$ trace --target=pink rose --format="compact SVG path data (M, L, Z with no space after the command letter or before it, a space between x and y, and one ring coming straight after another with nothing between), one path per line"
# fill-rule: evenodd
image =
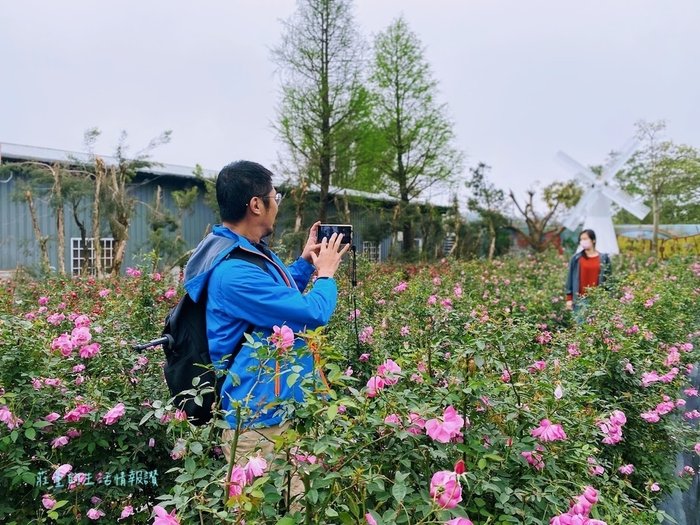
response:
M366 396L369 398L375 397L378 391L384 388L386 384L384 379L379 376L372 376L368 381L366 386L367 388Z
M541 441L553 441L566 440L567 437L561 425L552 423L547 419L542 419L539 427L530 431L531 435L538 438Z
M92 520L98 520L105 515L105 513L99 509L91 508L87 513L87 517Z
M91 323L91 322L88 316L84 315L80 315L74 319L74 323L75 327L79 328L84 327L89 327Z
M91 344L80 347L79 353L80 357L84 359L88 359L92 358L98 354L100 350L100 343L91 343Z
M262 476L267 467L267 463L265 459L259 455L258 455L249 459L249 460L244 469L246 477L246 482L251 483L255 477Z
M51 444L52 448L59 448L64 446L68 444L70 439L66 436L59 436L53 440Z
M119 403L112 408L103 416L103 420L106 425L111 425L117 422L125 413L125 407L123 403Z
M632 474L634 472L634 468L633 464L627 464L619 467L618 470L621 474L628 475Z
M445 522L445 525L473 525L472 521L466 518L460 517L458 517Z
M120 517L117 519L120 520L125 519L133 515L134 515L134 511L133 506L129 505L128 505L123 508Z
M71 334L71 340L74 346L81 346L86 345L90 341L92 336L88 327L78 327L74 328Z
M180 525L180 522L176 516L176 512L175 508L169 515L167 511L162 507L158 505L154 507L155 518L152 525Z
M52 475L52 482L57 483L64 478L67 474L73 470L72 465L68 464L63 464L56 469Z
M44 494L42 497L42 505L43 505L45 509L50 510L55 506L56 502L56 501L52 496L48 494Z
M451 471L439 471L434 473L431 480L429 493L432 499L442 508L447 509L451 509L457 506L462 500L462 488L455 472Z
M448 406L445 410L441 419L431 419L425 422L425 426L426 434L436 441L443 443L447 443L454 439L462 436L461 430L465 424L465 420L459 415L453 406Z
M239 466L234 466L231 472L231 475L229 487L229 497L235 497L240 496L243 492L243 490L247 483L247 479L245 470Z
M51 350L59 350L64 357L68 357L71 353L75 345L74 344L70 336L66 333L54 339L51 344Z
M284 352L293 346L295 337L292 329L288 326L284 324L281 328L276 325L273 328L273 333L270 337L270 340L275 346L278 351Z

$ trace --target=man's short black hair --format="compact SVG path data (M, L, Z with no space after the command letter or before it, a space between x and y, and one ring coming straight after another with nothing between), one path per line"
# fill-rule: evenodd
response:
M216 196L222 221L237 223L245 217L246 207L252 197L262 197L268 195L273 189L272 174L266 167L254 162L242 160L228 164L220 171L216 183ZM269 205L266 198L265 207Z

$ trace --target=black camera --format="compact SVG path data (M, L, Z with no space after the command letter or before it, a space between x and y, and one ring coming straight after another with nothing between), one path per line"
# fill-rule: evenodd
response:
M338 235L343 234L341 244L352 244L352 225L346 224L322 224L318 226L317 238L317 242L320 242L323 238L330 239L333 233L337 233Z

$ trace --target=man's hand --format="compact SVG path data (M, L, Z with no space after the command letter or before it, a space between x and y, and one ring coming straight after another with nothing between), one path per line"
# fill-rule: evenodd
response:
M566 303L566 309L570 311L574 310L573 309L573 301L571 300L567 300Z
M350 248L350 244L341 245L343 234L333 233L329 239L324 238L321 242L318 254L312 251L311 255L314 265L317 269L317 277L333 277L341 261L342 257Z
M317 236L318 228L322 221L316 221L311 227L309 231L309 235L301 255L302 259L303 258L310 263L314 265L314 261L312 257L312 253L318 255L321 243L317 242Z

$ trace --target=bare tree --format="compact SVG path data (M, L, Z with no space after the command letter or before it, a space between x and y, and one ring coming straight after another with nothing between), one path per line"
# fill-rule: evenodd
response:
M170 142L171 131L165 131L159 136L151 140L147 146L130 158L127 156L126 133L122 132L115 154L117 164L106 166L104 184L101 194L105 212L114 240L114 255L111 275L118 275L124 260L129 233L129 228L135 205L135 201L129 189L130 184L139 169L150 167L155 165L150 159L152 150L161 145ZM100 243L99 237L93 241Z
M536 211L534 203L535 191L531 190L527 191L528 198L521 207L512 190L508 193L518 211L523 217L527 226L527 232L515 227L513 228L523 235L532 249L538 252L546 251L548 245L546 235L559 235L565 228L559 225L548 232L547 228L554 220L558 210L574 206L581 196L581 190L573 180L565 183L554 182L543 189L543 195L547 210L543 212Z

